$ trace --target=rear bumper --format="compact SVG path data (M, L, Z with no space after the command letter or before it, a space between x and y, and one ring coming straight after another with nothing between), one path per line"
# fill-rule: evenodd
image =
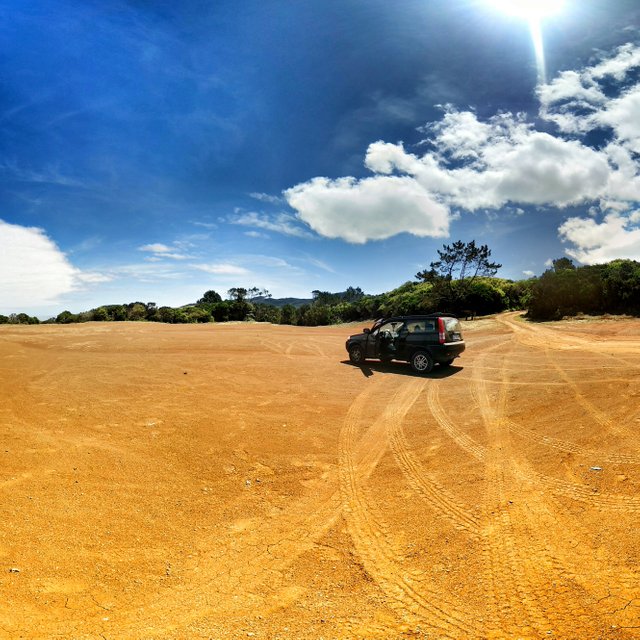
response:
M459 357L466 347L464 341L455 341L457 342L446 343L437 347L432 350L433 358L437 362L447 361Z

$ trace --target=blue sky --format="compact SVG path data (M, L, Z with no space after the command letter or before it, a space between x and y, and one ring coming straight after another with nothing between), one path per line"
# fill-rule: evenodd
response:
M234 0L167 2L0 2L0 313L25 311L43 316L136 300L179 306L195 300L208 288L223 293L232 286L265 286L276 297L308 297L313 289L337 291L352 285L374 294L398 286L434 259L441 244L459 239L489 244L503 277L517 279L544 272L547 261L566 254L585 265L621 257L640 259L640 4L634 0L566 0L557 12L538 20L544 43L544 70L535 54L530 21L487 0Z

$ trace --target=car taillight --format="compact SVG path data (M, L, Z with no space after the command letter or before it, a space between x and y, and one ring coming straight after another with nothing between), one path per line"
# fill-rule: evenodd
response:
M443 318L438 318L439 340L439 344L444 344L446 341L445 327Z

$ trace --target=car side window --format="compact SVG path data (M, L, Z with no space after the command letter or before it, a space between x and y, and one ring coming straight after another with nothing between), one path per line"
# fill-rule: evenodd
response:
M420 334L433 331L435 326L432 320L421 320L419 321L412 321L408 323L408 332L411 334Z
M386 323L379 326L374 330L373 329L372 334L373 336L377 336L381 334L382 332L386 331L390 331L391 327L390 323Z
M395 337L402 329L405 323L401 322L396 321L392 322L388 322L382 325L372 333L375 335L381 334L385 332L389 333Z

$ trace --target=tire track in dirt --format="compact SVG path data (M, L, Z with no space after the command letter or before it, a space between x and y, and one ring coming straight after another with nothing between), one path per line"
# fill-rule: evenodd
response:
M541 485L551 490L557 495L588 504L593 507L604 511L619 511L631 513L640 513L640 496L634 496L619 494L594 493L594 489L588 486L580 485L559 479L546 476L535 471L523 471L523 478L536 481Z
M569 453L573 453L584 457L593 458L603 462L614 464L624 464L635 465L640 464L640 457L622 454L605 454L599 451L581 446L573 442L554 438L550 436L539 434L511 420L505 420L511 432L521 437L556 450Z
M590 401L585 396L579 387L568 375L564 370L552 357L547 347L545 347L545 356L550 364L573 393L576 401L587 413L595 422L609 432L619 436L632 436L636 435L617 421L610 418Z
M627 511L633 513L640 511L640 497L621 494L607 494L595 493L591 487L548 476L535 471L530 466L526 466L518 473L519 477L549 489L557 495L569 498L589 505L604 511ZM503 423L511 431L514 423L507 419ZM482 401L479 397L477 400L479 405ZM619 462L622 457L615 456ZM602 461L602 455L598 456Z
M504 500L502 510L512 510L518 517L508 519L512 522L527 522L528 526L522 530L521 537L529 537L533 550L530 555L534 561L527 570L533 570L543 584L537 591L540 602L548 603L546 609L552 612L551 618L561 621L559 602L563 601L564 611L574 612L576 617L568 616L569 627L576 628L579 613L587 630L594 617L589 611L576 606L570 598L564 602L565 594L571 594L576 585L586 593L598 592L589 598L589 606L597 609L601 618L606 619L611 613L602 594L615 593L615 589L609 585L621 584L627 593L635 597L639 590L640 577L599 547L597 555L584 541L588 539L589 533L557 499L550 495L551 503L540 503L540 482L545 477L533 470L528 463L519 462L513 472L519 483L511 482L508 487L527 485L527 497L519 500ZM552 543L560 549L551 548L549 537L543 534L553 531ZM488 593L497 593L495 589L484 578ZM584 496L592 506L594 497L585 492ZM567 496L565 485L555 494ZM491 557L488 553L484 565L491 567ZM592 628L580 637L591 637ZM574 536L580 533L581 541L577 543ZM486 458L486 454L475 458L482 460ZM576 497L574 492L569 492L570 497ZM549 584L548 589L543 586L545 581ZM477 453L474 446L469 452ZM451 422L444 414L441 418ZM509 609L505 609L502 614L509 613ZM568 628L564 619L563 627ZM624 602L631 600L630 595ZM494 535L491 531L485 535ZM458 435L463 433L458 429Z
M484 462L486 458L486 448L471 438L461 429L454 424L448 417L442 406L439 395L439 389L437 385L431 385L428 389L428 404L429 408L441 429L462 449L480 462Z
M406 439L401 423L389 424L389 431L388 435L395 460L403 473L410 487L420 496L438 513L450 520L456 529L463 530L476 538L480 535L480 522L476 516L455 501L445 488L441 486L427 470L414 453Z
M564 382L569 385L575 394L577 400L590 415L600 424L615 434L636 438L636 429L626 427L619 421L630 422L637 414L637 410L632 409L614 420L610 419L586 398L574 381L569 376L566 369L560 366L551 354L554 345L570 345L572 349L578 349L596 354L601 357L605 357L625 367L640 370L640 364L613 354L609 351L618 348L623 353L640 352L640 345L637 341L621 342L614 342L608 341L601 343L591 341L587 339L537 326L528 325L512 320L515 314L506 314L496 319L515 333L518 339L527 336L523 344L529 344L543 350L547 359L556 370Z
M527 633L543 634L549 627L549 616L540 603L540 597L544 590L538 571L539 558L533 556L528 531L524 531L513 522L506 486L512 487L512 467L509 454L508 432L503 423L506 412L507 394L509 388L506 364L513 347L511 338L508 340L506 353L501 354L500 378L502 383L498 388L496 402L492 401L486 384L472 375L472 394L476 397L481 416L489 441L486 448L485 465L487 481L487 492L485 499L483 536L487 571L485 581L490 587L493 599L493 609L498 613L498 628L509 630L511 636Z
M316 340L307 341L301 344L292 343L286 344L276 341L269 341L261 340L259 344L269 351L282 355L284 354L287 359L291 359L301 355L310 355L319 356L325 359L329 357L316 342ZM293 352L295 348L296 353Z
M536 481L545 477L533 471L528 462L519 457L512 447L505 422L507 400L508 380L503 367L503 384L494 409L486 392L486 386L476 385L474 390L483 419L492 433L496 436L498 467L497 486L501 509L500 517L508 531L507 547L512 549L511 556L518 563L512 568L527 578L515 583L520 593L526 591L530 599L524 601L527 612L533 611L533 621L539 635L552 624L561 628L574 628L580 637L590 637L596 628L605 626L606 610L599 611L596 617L593 613L593 599L588 589L590 580L581 580L573 564L568 562L574 547L563 543L564 549L559 551L556 536L549 539L548 532L553 530L554 520ZM509 494L515 499L506 501ZM576 592L582 596L576 600Z
M567 533L574 528L568 524L557 531L557 518L543 498L544 493L539 491L539 485L551 486L559 494L569 493L569 497L593 499L590 490L562 481L548 478L534 471L528 462L516 456L507 437L501 442L500 449L503 453L506 466L515 481L509 487L520 487L522 493L523 481L528 484L528 490L517 503L518 507L510 506L519 517L512 519L522 531L520 540L530 544L527 557L535 558L535 563L529 565L526 573L531 576L536 575L535 594L539 603L544 604L544 608L550 619L566 627L567 623L575 629L585 629L580 635L586 637L594 633L594 622L593 609L598 609L597 620L603 622L612 616L606 605L599 605L607 598L602 598L602 593L612 593L607 584L600 585L600 593L597 598L590 595L593 591L593 577L602 575L601 564L591 551L582 551L587 545L579 544L581 553L576 553L576 546L573 540L567 538ZM624 567L617 566L608 572L606 577L614 583L619 580L625 585L627 591L624 597L618 596L621 602L629 601L630 592L635 599L639 588L629 589L631 585L638 585L637 576L631 573ZM494 419L505 415L506 395L499 397L498 406L494 416L484 409L489 407L487 396L479 386L476 393L479 406L485 418ZM630 506L627 496L604 496L599 505L628 510ZM566 595L576 591L576 585L583 593L582 604L576 603L574 598ZM550 546L550 538L544 534L554 530L556 534L551 538L554 544ZM575 557L580 556L581 563L576 564ZM507 384L500 387L505 394ZM584 569L585 565L588 569L585 576ZM509 420L502 419L508 426Z
M356 550L362 561L365 569L394 603L399 612L417 622L429 624L444 637L466 637L480 634L481 630L466 616L463 605L450 602L416 573L407 571L398 562L398 554L389 535L387 527L369 495L366 480L386 451L387 443L384 433L397 430L397 426L416 401L426 382L422 380L413 380L401 387L391 402L369 430L371 448L365 457L359 456L355 444L355 438L359 425L352 415L348 417L340 437L340 481L343 499L345 520Z
M539 600L544 602L552 620L559 623L564 628L574 628L577 637L595 637L597 629L608 628L613 621L612 602L628 603L640 595L639 576L612 556L605 547L592 548L587 542L591 535L577 518L558 500L562 493L558 490L548 494L540 490L540 485L545 484L546 478L534 470L528 461L515 457L510 450L509 458L518 487L518 498L510 502L515 521L522 524L531 543L532 555L536 561L534 565L542 581L546 581L547 585L540 593ZM617 637L631 637L622 632L618 632ZM626 622L624 612L618 622Z
M523 477L529 480L538 482L562 496L586 503L603 510L623 511L627 509L633 512L637 511L640 505L640 498L618 494L595 494L591 488L558 479L550 478L532 470L523 472ZM488 453L487 448L471 438L451 421L442 407L437 387L435 385L428 390L428 401L430 409L440 427L460 447L480 462L486 462ZM505 423L506 428L512 429L512 424L508 419Z
M322 343L319 339L315 338L314 338L311 345L316 352L323 358L330 358L322 347Z
M284 350L281 344L274 341L273 340L269 341L263 340L259 341L260 346L264 347L268 351L277 354L281 356Z
M608 340L600 342L573 334L567 331L557 331L548 328L516 321L512 318L521 316L522 312L512 312L496 317L497 321L510 329L515 334L518 341L526 345L557 350L581 350L611 357L635 368L640 368L638 363L626 361L612 354L616 352L626 354L640 354L640 341L624 341Z

